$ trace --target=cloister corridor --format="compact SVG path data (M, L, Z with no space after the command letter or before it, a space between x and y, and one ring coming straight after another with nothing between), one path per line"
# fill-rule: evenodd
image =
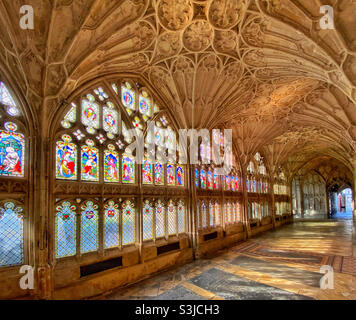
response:
M212 256L166 271L130 286L112 291L93 299L125 300L129 299L138 300L156 299L161 300L198 300L205 299L217 300L270 299L307 300L311 299L344 300L356 300L356 250L355 221L349 220L326 220L310 222L296 222L274 231L268 231L255 238L248 240L228 249L221 250ZM334 289L320 289L320 278L324 275L319 272L322 265L332 266L334 270Z

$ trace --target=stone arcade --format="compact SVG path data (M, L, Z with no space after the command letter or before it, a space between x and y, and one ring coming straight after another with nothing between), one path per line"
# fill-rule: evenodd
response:
M0 299L76 299L108 297L224 298L355 298L350 284L356 278L355 235L351 232L355 207L356 158L356 2L349 0L330 1L308 0L115 0L25 1L34 13L34 28L21 29L21 0L0 0ZM210 147L199 140L198 164L183 161L184 154L172 147L180 129L208 130L210 139L223 148L226 138L212 129L232 129L232 170L223 176L217 174ZM335 273L335 291L325 292L318 287L321 265L333 266ZM142 134L145 142L144 162L138 163L127 147L136 140L129 134L130 129ZM28 266L34 269L34 289L21 289L21 266ZM319 21L327 14L319 9L328 4L333 10L334 28L322 28ZM153 144L156 153L173 150L166 164L162 156L150 162L150 148ZM339 198L348 189L348 204L341 207ZM333 220L342 208L348 220ZM154 122L154 134L148 134L147 123ZM144 284L119 290L142 279ZM237 292L239 287L255 288L251 291Z

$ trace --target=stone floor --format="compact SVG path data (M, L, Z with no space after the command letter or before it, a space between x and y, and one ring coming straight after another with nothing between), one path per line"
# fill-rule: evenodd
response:
M131 286L118 289L96 298L114 300L131 299L180 300L223 299L233 300L250 299L286 299L290 300L331 299L336 300L341 299L356 300L356 238L353 232L355 225L351 220L339 221L328 220L317 222L298 222L264 234L260 236L238 244L234 247L219 252L207 259L198 260L173 270L167 271ZM324 265L331 265L334 270L334 289L320 290L320 280L323 276L319 268Z

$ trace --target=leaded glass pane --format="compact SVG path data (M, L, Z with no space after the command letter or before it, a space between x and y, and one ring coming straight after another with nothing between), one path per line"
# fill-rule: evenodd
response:
M183 202L181 201L179 201L177 209L178 219L178 233L184 233L185 231L185 207Z
M131 86L127 82L126 85L122 86L121 90L122 92L122 102L126 108L127 108L134 111L135 109L135 94L134 90L131 90Z
M56 258L60 258L72 256L76 254L76 207L69 202L65 201L60 205L58 205L56 209L57 211L55 219L55 244Z
M123 207L122 218L123 223L122 230L122 237L123 245L126 245L131 244L135 242L135 213L135 209L133 205L130 201L126 201Z
M161 203L158 203L156 207L156 238L164 237L165 235L165 209Z
M203 202L201 206L201 211L202 227L203 229L207 227L207 208L205 202Z
M113 139L118 132L118 120L119 116L117 111L115 110L113 105L109 104L110 107L104 107L103 110L103 129L107 132L109 139Z
M83 125L87 127L87 132L91 134L95 133L95 129L99 129L99 124L100 126L99 119L99 105L95 102L95 98L93 96L89 95L88 96L89 100L82 100L82 121Z
M221 225L221 207L219 203L217 202L215 205L215 217L216 225L219 226Z
M170 203L168 207L168 233L169 235L173 235L177 233L176 215L176 208L174 204L172 203Z
M98 206L91 201L87 201L86 203L81 206L82 211L81 216L81 252L82 254L90 252L97 251L99 242L98 229Z
M209 204L209 226L212 227L214 226L214 219L215 221L214 212L214 205L211 201Z
M22 208L18 207L17 208L13 202L5 202L3 206L0 209L0 266L6 266L17 265L23 263L23 223Z
M149 116L151 115L151 100L144 94L139 96L139 109L140 113L144 115Z
M118 247L120 243L119 231L120 219L119 205L113 201L109 201L108 203L104 205L104 246L105 248L109 248Z
M153 239L153 209L149 203L147 201L144 205L143 210L143 218L142 216L143 222L143 240L149 240Z
M206 189L206 173L204 169L201 169L200 173L200 177L201 187L202 189Z

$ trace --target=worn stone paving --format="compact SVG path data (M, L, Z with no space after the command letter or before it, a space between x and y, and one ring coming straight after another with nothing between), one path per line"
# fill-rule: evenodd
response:
M119 288L99 297L99 299L122 300L132 299L137 300L157 299L162 300L184 300L217 299L239 300L248 299L274 299L297 300L311 299L334 300L346 299L351 300L356 300L356 261L353 230L355 226L353 220L337 221L328 220L316 222L298 222L261 235L238 244L231 248L219 251L207 259L197 260L183 266L160 273L138 283L124 288ZM320 267L326 264L332 266L334 270L334 289L322 290L320 286L320 280L323 275L320 271Z

